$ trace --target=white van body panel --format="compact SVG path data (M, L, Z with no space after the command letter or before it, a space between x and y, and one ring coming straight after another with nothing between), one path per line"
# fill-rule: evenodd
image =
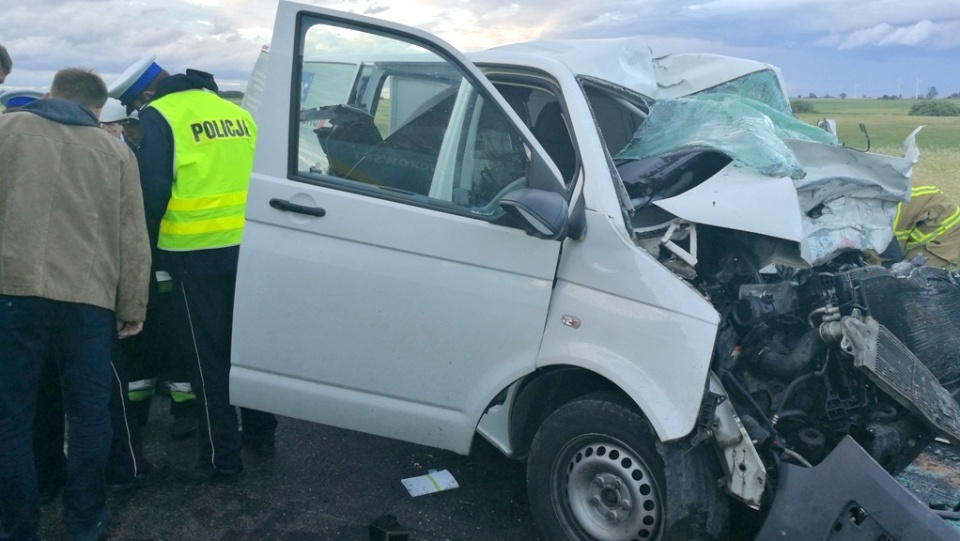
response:
M564 365L584 367L609 379L636 401L660 438L670 440L684 436L693 429L705 387L719 316L705 299L623 235L617 223L598 213L587 212L590 242L567 241L559 269L538 366ZM573 316L581 323L577 329L563 324L564 316Z
M501 389L534 369L561 243L532 238L519 229L288 179L287 166L291 90L288 84L267 84L258 114L261 134L248 196L247 221L238 270L230 396L234 404L466 453L483 410ZM278 31L271 49L266 81L292 81L293 43ZM299 11L345 15L298 4L280 3L276 28L294 28ZM268 204L273 198L325 210L325 217L315 217L279 211ZM419 31L386 24L388 28L428 37Z

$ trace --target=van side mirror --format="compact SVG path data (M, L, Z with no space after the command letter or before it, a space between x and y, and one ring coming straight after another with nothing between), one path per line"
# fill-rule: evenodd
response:
M519 223L529 235L550 240L563 240L566 234L568 215L568 204L565 198L559 193L536 189L527 188L511 192L499 201L500 206L508 215Z

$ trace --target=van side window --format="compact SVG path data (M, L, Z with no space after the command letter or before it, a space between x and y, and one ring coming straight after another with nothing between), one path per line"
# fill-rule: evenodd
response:
M295 164L291 164L292 178L365 194L475 216L492 218L502 213L496 202L510 191L525 187L530 152L520 134L496 103L488 97L450 61L424 46L394 38L320 23L311 25L305 18L300 73L302 91L296 121L299 125Z
M644 98L638 95L629 95L624 92L619 92L583 80L584 91L593 113L603 141L611 156L615 155L630 142L642 123L646 118L649 108Z
M524 122L560 171L562 180L569 185L578 170L578 155L566 121L566 115L562 108L559 97L552 91L537 85L534 81L528 82L517 82L515 74L510 82L493 80L496 88L506 99L517 114Z

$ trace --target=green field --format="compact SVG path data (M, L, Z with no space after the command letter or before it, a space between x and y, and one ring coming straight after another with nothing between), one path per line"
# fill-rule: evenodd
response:
M935 184L956 200L960 201L960 128L960 117L925 117L908 115L910 108L917 100L910 99L892 100L860 99L808 99L815 109L815 113L796 115L802 120L813 124L825 117L836 120L839 140L847 147L861 149L866 149L866 139L859 129L860 122L864 124L871 141L870 151L891 155L900 155L902 143L909 133L919 126L925 126L917 137L920 153L920 160L914 171L914 185Z

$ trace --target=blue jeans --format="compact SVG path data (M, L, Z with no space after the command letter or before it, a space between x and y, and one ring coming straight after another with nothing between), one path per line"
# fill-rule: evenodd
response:
M69 434L67 483L63 495L63 523L71 537L92 527L106 507L104 472L111 441L111 428L109 408L111 377L110 359L116 332L114 311L88 305L56 301L41 298L0 295L0 439L0 541L34 541L38 539L39 505L32 436L40 374L45 358L52 356L59 367Z

